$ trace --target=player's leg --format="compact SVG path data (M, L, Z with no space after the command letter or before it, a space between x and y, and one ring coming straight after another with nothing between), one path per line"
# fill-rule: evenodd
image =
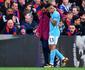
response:
M64 67L68 61L68 58L64 56L61 52L58 51L60 50L55 49L56 55L62 62ZM57 44L58 40L59 37L55 37L55 44Z
M49 36L49 40L48 40L50 52L50 60L49 64L52 66L54 66L54 62L56 54L56 50L54 49L56 49L55 38L54 36Z

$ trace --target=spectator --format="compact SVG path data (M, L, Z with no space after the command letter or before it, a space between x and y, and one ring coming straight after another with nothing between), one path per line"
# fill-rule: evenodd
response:
M79 35L83 34L82 33L81 29L82 27L80 21L80 17L78 16L76 16L73 18L73 22L76 28Z
M11 7L11 0L5 0L3 5L1 7L2 9L0 10L4 13L2 14L6 14L5 11L6 13L6 9Z
M25 0L18 0L18 6L20 13L20 22L24 20L24 13L23 13L25 8L26 2L25 4Z
M59 27L61 35L63 34L61 33L63 33L65 29L65 25L63 20L61 18L60 24L59 22Z
M5 13L2 17L2 23L1 21L2 25L1 28L3 29L5 27L6 23L9 19L12 19L13 15L13 9L12 8L8 8L6 11L6 15Z
M70 0L63 0L62 4L59 6L59 9L62 9L64 12L65 13L69 12L70 9L72 4L68 1Z
M82 12L80 17L82 28L81 27L82 35L85 35L85 12Z
M80 12L85 12L85 0L82 0L82 2L80 6Z
M7 22L5 27L2 32L4 34L11 34L16 35L17 34L16 30L16 26L15 28L14 23L12 19L9 19Z
M72 12L74 16L79 16L80 8L78 6L74 6L73 8L72 6Z
M7 22L8 19L12 19L13 13L13 9L12 8L8 8L6 11L6 13L7 14L3 15L3 22Z
M39 20L36 9L29 3L27 4L26 5L24 13L28 12L26 13L32 13L33 17L33 20L37 22L38 24Z
M13 2L15 3L12 4L13 14L14 15L13 19L16 24L15 24L17 28L20 28L20 20L19 22L20 18L20 12L18 8L18 3Z
M6 15L3 15L3 21L4 23L8 21L10 19L12 19L14 23L17 28L20 28L20 25L18 17L14 16L13 11L13 9L12 8L8 8L6 12Z
M68 12L66 16L66 18L63 22L65 26L64 31L63 29L63 33L66 32L67 28L68 30L69 25L73 24L72 17L73 19L73 13L72 12Z
M26 15L25 13L25 19L21 24L21 26L24 26L26 30L27 35L28 34L32 34L31 35L35 33L33 32L36 28L37 27L37 23L33 20L33 15L31 13L27 13Z
M63 31L63 35L72 36L77 35L77 31L75 25L71 24L71 26L70 24L68 28L64 33Z
M26 31L25 27L22 26L20 30L20 35L26 35Z
M35 0L35 1L33 5L37 12L38 18L40 17L42 12L41 9L41 3L42 5L41 0Z
M19 20L20 18L20 12L18 8L18 3L13 2L12 6L13 12L14 10L14 15L18 17Z

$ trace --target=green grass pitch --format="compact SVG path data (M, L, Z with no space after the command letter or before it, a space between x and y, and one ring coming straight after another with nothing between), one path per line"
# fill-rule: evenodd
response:
M0 70L85 70L85 68L73 68L69 67L57 68L37 68L33 67L35 68L31 67L0 67Z

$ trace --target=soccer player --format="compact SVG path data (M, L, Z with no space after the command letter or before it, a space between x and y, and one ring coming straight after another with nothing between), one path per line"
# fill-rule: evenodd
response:
M65 58L56 48L56 47L60 34L59 25L58 27L60 20L60 14L56 11L55 7L51 5L49 9L50 15L51 15L49 27L49 37L48 41L50 52L50 60L49 67L53 67L54 66L54 62L55 56L58 56L60 60L62 60L65 64L67 62L68 58Z

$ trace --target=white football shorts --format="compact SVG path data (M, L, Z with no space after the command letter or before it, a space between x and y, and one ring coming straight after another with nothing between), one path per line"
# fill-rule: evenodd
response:
M58 40L59 36L49 36L48 43L50 45L57 45Z

